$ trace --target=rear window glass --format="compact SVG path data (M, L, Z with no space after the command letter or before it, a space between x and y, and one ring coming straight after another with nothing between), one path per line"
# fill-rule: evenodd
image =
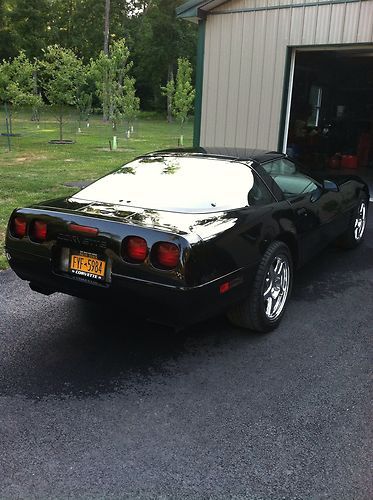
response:
M90 185L72 197L73 201L80 200L91 201L142 208L181 212L213 212L248 206L248 194L254 184L253 173L249 167L240 163L236 163L225 160L211 158L191 157L149 156L134 161L125 165L115 172L108 175Z

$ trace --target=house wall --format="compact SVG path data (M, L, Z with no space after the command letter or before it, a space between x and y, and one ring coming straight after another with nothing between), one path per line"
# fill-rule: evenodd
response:
M298 0L233 0L209 12L206 20L205 47L200 145L205 146L222 146L251 147L274 149L278 148L284 85L286 81L287 48L292 47L373 43L373 0L338 3L325 1L313 2Z

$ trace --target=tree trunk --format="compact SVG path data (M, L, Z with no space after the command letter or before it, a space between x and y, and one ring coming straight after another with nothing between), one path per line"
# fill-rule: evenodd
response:
M10 134L13 134L13 130L12 117L12 108L10 108L9 113L9 122Z
M62 107L60 108L59 123L60 137L60 141L64 140L63 139L63 112Z
M184 127L184 120L182 117L180 124L180 138L179 142L181 147L185 146L184 145L184 137L183 133Z
M107 71L106 71L103 88L102 108L103 112L103 121L108 121L109 119L110 114L109 107L109 77Z
M105 13L104 34L104 46L103 50L106 55L108 55L109 51L109 38L110 18L110 0L105 0Z
M168 92L167 94L167 119L168 123L171 123L173 121L172 112L172 97ZM173 80L173 65L171 64L169 64L168 69L168 77L167 82L169 82Z
M6 126L7 134L8 150L11 151L11 141L10 136L9 123L8 112L8 108L6 102L4 104L6 119Z
M36 95L38 94L38 86L37 71L35 70L34 69L32 77L33 81L33 94ZM32 114L31 121L39 122L39 115L37 107L34 106L32 109Z

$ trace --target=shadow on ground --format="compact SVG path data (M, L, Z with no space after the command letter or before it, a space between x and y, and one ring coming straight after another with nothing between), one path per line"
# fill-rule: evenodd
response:
M13 395L18 394L33 398L40 398L51 395L63 398L69 396L81 397L92 396L123 390L124 386L133 384L141 377L146 387L146 380L157 374L167 374L168 369L174 371L180 358L206 357L213 356L218 352L245 348L253 359L270 345L272 350L278 341L276 334L268 335L251 334L231 327L222 315L179 332L161 326L147 323L137 316L127 312L125 307L102 306L59 294L47 298L33 293L32 311L28 316L27 321L19 320L12 335L16 340L12 351L4 354L0 369L0 395ZM373 250L365 243L356 250L347 252L331 247L297 273L292 297L293 301L311 302L325 298L336 297L350 287L357 286L364 279L364 272L373 268ZM373 288L373 284L367 280L368 285ZM293 321L288 312L287 319Z

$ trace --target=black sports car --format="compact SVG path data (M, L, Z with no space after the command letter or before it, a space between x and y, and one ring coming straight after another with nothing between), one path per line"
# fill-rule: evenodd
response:
M355 175L320 179L301 172L287 156L279 153L254 150L198 150L157 151L140 157L86 187L73 196L14 210L9 222L6 238L6 252L10 265L20 278L29 281L32 289L47 294L58 291L77 296L101 300L118 300L123 310L130 309L133 303L141 306L144 317L177 325L186 325L225 310L232 323L241 327L264 332L274 329L279 324L292 288L293 271L334 240L349 249L358 245L364 236L369 198L368 186Z

